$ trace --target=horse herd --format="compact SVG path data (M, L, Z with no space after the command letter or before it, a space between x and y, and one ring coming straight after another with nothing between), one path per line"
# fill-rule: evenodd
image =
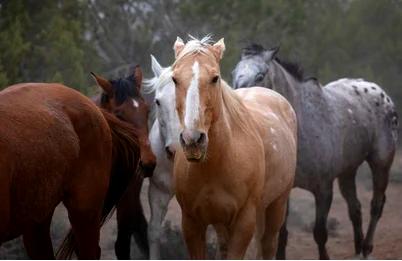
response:
M90 99L76 91L60 84L28 83L13 85L0 92L0 201L0 243L22 235L26 251L31 258L51 259L55 257L50 236L50 223L56 206L63 201L72 227L57 253L58 258L67 259L75 252L79 259L96 259L100 257L99 239L100 228L117 208L118 235L115 245L116 257L129 260L132 235L141 250L151 259L159 259L162 225L170 200L176 195L182 214L182 231L190 258L206 259L206 229L210 224L215 228L218 238L218 258L243 259L253 237L257 248L257 258L286 259L288 200L291 189L296 186L310 191L315 196L316 210L314 236L321 260L329 258L325 245L328 237L326 223L331 204L333 182L337 177L340 190L347 203L349 215L353 225L356 254L366 257L372 252L374 233L385 202L385 192L396 147L398 118L394 105L390 98L377 84L358 79L341 79L322 87L316 78L305 78L297 65L277 58L278 48L267 49L254 43L243 49L240 60L233 71L233 89L221 78L220 64L225 48L223 39L215 43L207 37L200 40L192 38L185 44L179 37L174 44L175 61L164 69L152 55L153 79L143 80L141 69L137 66L129 77L109 81L99 75L91 73L103 93ZM363 234L361 208L356 193L355 172L365 160L372 170L373 190L370 221L367 232ZM145 176L150 180L148 194L151 213L149 225L144 217L139 193ZM145 92L154 96L154 104L148 105L142 96ZM155 115L150 131L147 124L151 108Z

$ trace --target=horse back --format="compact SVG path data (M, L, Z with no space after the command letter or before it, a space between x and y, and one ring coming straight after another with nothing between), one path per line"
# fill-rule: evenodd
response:
M38 84L20 84L9 87L0 93L0 146L1 154L8 160L1 162L0 168L8 171L0 173L2 179L9 177L9 228L7 238L11 238L17 236L34 223L40 223L52 213L56 205L62 201L66 192L76 179L76 175L80 175L78 163L83 163L81 157L86 154L90 157L95 157L97 149L105 149L109 145L97 147L98 139L109 141L111 147L111 138L107 124L99 110L86 97L71 89L58 84ZM81 177L81 182L85 183L85 177Z

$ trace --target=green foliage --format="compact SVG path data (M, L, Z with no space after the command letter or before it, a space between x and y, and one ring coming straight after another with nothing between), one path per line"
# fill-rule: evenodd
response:
M199 38L211 32L216 40L225 36L226 50L222 64L223 77L230 82L233 68L239 58L241 48L251 42L260 43L266 47L281 46L280 56L302 63L307 75L316 76L323 84L342 77L357 77L377 82L385 88L397 103L402 99L402 90L399 86L402 78L402 2L394 0L329 0L325 1L305 0L246 1L238 0L180 0L172 1L150 0L114 0L92 1L73 0L69 1L53 0L7 0L0 5L0 88L13 83L25 81L60 81L86 93L91 92L88 71L94 71L112 78L129 74L134 64L141 64L146 75L150 75L150 54L154 54L166 66L173 61L172 45L178 35L186 39L188 33Z
M8 84L23 82L60 82L85 92L88 85L88 74L90 70L88 61L92 61L96 69L98 59L93 47L84 39L85 25L85 14L82 10L82 1L34 1L14 0L4 2L0 9L0 83L2 89Z

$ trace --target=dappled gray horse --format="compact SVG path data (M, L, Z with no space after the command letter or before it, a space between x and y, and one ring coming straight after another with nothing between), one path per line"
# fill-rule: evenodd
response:
M240 61L233 72L233 87L238 88L256 86L263 86L276 90L288 99L296 111L298 122L298 159L295 186L311 191L315 197L316 209L316 217L314 229L314 238L318 246L320 259L329 259L325 246L327 239L326 223L332 200L332 189L334 179L338 177L339 188L348 205L349 216L353 224L356 255L362 253L366 257L372 252L374 231L382 212L385 201L385 192L388 182L389 171L393 161L396 145L398 119L394 104L389 97L377 84L358 79L341 79L321 87L315 78L303 78L302 71L298 65L279 60L276 56L278 48L267 50L259 45L253 44L243 49ZM373 182L373 197L371 203L371 218L366 236L363 235L362 226L361 206L356 194L355 178L358 167L366 160L372 170ZM287 239L286 221L281 232L277 258L285 258L285 251Z

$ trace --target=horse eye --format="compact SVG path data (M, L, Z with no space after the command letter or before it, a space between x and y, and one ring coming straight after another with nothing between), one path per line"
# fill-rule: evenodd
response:
M256 76L255 80L258 82L262 81L263 80L265 75L261 73L258 73Z
M155 100L156 105L160 106L160 103L158 99Z
M177 81L175 77L172 77L173 82L177 85Z
M212 83L217 83L218 79L219 81L219 76L215 76L214 78L213 76Z

